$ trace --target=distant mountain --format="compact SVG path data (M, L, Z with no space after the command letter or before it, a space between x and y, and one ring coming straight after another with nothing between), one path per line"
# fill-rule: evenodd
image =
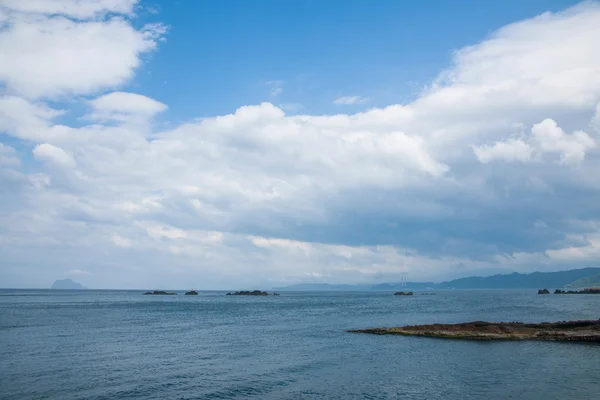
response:
M406 289L419 290L427 290L432 289L437 285L432 282L406 282L404 286L400 283L388 283L376 284L371 286L371 290L378 290L382 291L384 290L397 291L401 291Z
M580 288L600 287L600 274L599 274L588 277L581 278L567 285L567 287Z
M441 283L435 286L439 289L490 289L549 288L561 288L566 287L583 278L588 278L600 274L600 268L585 268L573 270L553 272L537 272L526 274L515 273L503 275L495 275L487 277L471 277L463 278Z
M415 290L422 289L432 289L436 284L429 282L407 282L405 286L399 283L366 284L338 284L316 283L303 283L280 287L272 288L275 290L286 291L284 290L293 291L368 291L372 290L379 291L394 291L406 289L411 289Z
M272 289L277 290L302 291L361 291L370 290L372 285L361 285L339 284L315 283L301 283L299 284L295 284L283 287L276 287Z
M467 277L436 284L431 282L407 282L405 286L399 283L363 284L350 285L346 284L303 283L282 287L274 288L275 290L306 291L366 291L370 290L383 291L397 291L406 289L419 290L446 289L531 289L577 287L600 287L600 268L585 268L566 271L550 272L536 272L527 274L515 273L500 275L501 274L485 277Z
M51 289L86 289L85 287L78 283L70 279L64 279L60 280L57 280L52 284Z

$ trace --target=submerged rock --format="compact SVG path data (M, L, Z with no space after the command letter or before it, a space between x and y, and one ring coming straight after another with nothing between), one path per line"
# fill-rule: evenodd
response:
M350 330L349 332L374 334L381 335L387 334L471 340L532 340L600 342L600 320L584 320L580 321L566 321L551 323L490 322L478 321L454 324L440 324L407 326L391 328L379 328L355 330Z
M144 295L174 295L178 294L174 292L158 291L154 290L156 291L149 292L145 292Z
M538 294L548 294L550 293L548 289L540 289L539 291L538 289Z
M268 293L265 291L253 290L255 291L242 291L230 293L227 293L227 295L237 295L256 296L268 296Z
M396 296L409 296L413 295L413 292L397 292L393 294Z

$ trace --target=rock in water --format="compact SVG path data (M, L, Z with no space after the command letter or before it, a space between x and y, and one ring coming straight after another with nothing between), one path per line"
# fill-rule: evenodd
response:
M409 296L413 295L413 292L397 292L393 294L396 296Z
M227 295L237 295L256 296L268 296L268 293L265 291L253 290L255 291L242 291L230 293L227 293Z
M144 295L176 295L178 294L174 292L158 291L153 291L151 292L145 292Z
M57 280L52 284L51 289L68 289L73 290L82 289L86 289L85 287L78 283L70 279L63 279L61 280Z
M192 290L193 291L189 291L184 294L186 295L197 295L199 294L198 291Z
M538 294L548 294L550 293L548 289L540 289L539 291L538 289Z

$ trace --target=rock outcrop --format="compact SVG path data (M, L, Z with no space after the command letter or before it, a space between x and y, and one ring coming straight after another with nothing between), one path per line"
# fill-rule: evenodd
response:
M227 293L227 295L236 295L255 296L268 296L268 292L264 291L256 290L252 291L242 291L230 293Z
M186 291L185 295L197 295L199 294L198 291L192 290L187 292Z
M145 292L144 295L176 295L178 294L174 292L158 291L154 290L156 291L149 292Z
M583 320L581 321L567 321L551 323L491 322L478 321L465 323L449 324L416 325L391 328L380 328L353 330L348 332L367 333L381 335L389 334L394 335L420 336L453 339L478 340L529 340L562 341L600 342L600 320Z
M413 294L413 292L406 292L400 291L402 292L397 292L393 294L396 296L412 296Z
M540 289L539 291L538 289L538 294L548 294L550 293L548 289Z

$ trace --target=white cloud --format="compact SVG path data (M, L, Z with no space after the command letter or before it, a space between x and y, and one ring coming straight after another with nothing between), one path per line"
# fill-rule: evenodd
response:
M546 119L532 127L532 133L535 139L539 144L540 149L544 152L559 153L561 163L568 164L579 163L584 160L586 152L595 147L595 142L588 134L582 131L577 131L568 136L552 119Z
M73 167L76 165L75 161L72 156L59 147L46 143L38 145L34 148L33 153L36 158L57 165L67 167Z
M341 105L348 105L363 104L368 102L372 99L366 97L356 96L341 96L343 97L339 97L334 100L334 104Z
M293 112L301 110L303 107L304 106L300 103L284 103L279 105L280 106L278 107L287 112Z
M450 106L449 102L456 101L478 108L492 105L508 107L511 101L531 107L550 106L558 104L571 107L589 106L598 102L600 83L600 55L596 50L599 38L589 32L598 30L596 26L600 13L600 6L594 2L585 2L560 13L545 13L537 17L508 25L495 32L484 42L458 50L455 57L455 67L443 73L433 88L436 94L426 99L433 104Z
M495 160L528 162L533 160L536 156L540 157L545 153L560 153L560 164L577 164L583 162L587 152L596 146L595 141L586 133L582 131L577 131L568 136L557 124L553 119L546 119L532 127L532 134L527 143L521 139L508 139L505 141L497 141L494 145L472 146L475 153L479 161L485 164Z
M572 246L556 249L551 249L544 252L550 259L565 262L585 262L591 260L596 260L600 259L600 235L596 233L585 236L586 244L582 246Z
M5 7L10 10L20 12L44 14L54 15L58 14L80 19L84 19L96 17L107 13L128 14L132 14L134 6L139 0L24 0L2 0L0 7Z
M493 146L486 145L478 147L474 145L473 149L479 161L485 164L497 159L503 160L508 162L513 161L527 162L532 161L532 157L533 149L527 143L520 139L509 139L506 141L497 141Z
M274 97L279 95L284 92L283 91L283 86L285 85L285 81L281 80L274 80L270 81L267 81L266 83L270 90L270 96Z
M62 114L62 111L52 109L44 104L33 103L21 98L14 96L0 96L0 131L9 132L13 135L19 138L31 140L43 140L48 138L50 126L50 121L54 118Z
M10 146L0 143L0 166L16 166L20 165L20 160L16 153L15 149Z
M132 1L77 2L57 1L10 1L7 5L22 11L46 12L50 15L11 13L0 34L0 52L4 61L0 64L0 78L9 90L16 94L32 98L92 93L101 89L119 86L129 80L141 62L140 56L155 49L159 38L164 34L165 28L160 25L147 25L137 30L124 18L115 16L100 20L73 20L52 14L58 10L71 10L76 16L87 17L100 11L126 11L131 8Z
M134 117L149 118L158 113L162 112L167 109L166 105L148 97L133 93L119 92L113 92L102 96L89 102L94 111L88 118L99 120L111 120L126 121Z
M133 245L132 244L131 240L128 239L121 236L117 234L113 234L111 237L111 240L114 245L121 248L129 248Z
M305 252L309 252L311 247L308 243L301 242L292 240L268 238L250 236L249 238L254 245L260 247L269 248L274 247L278 247L286 249L299 249Z

